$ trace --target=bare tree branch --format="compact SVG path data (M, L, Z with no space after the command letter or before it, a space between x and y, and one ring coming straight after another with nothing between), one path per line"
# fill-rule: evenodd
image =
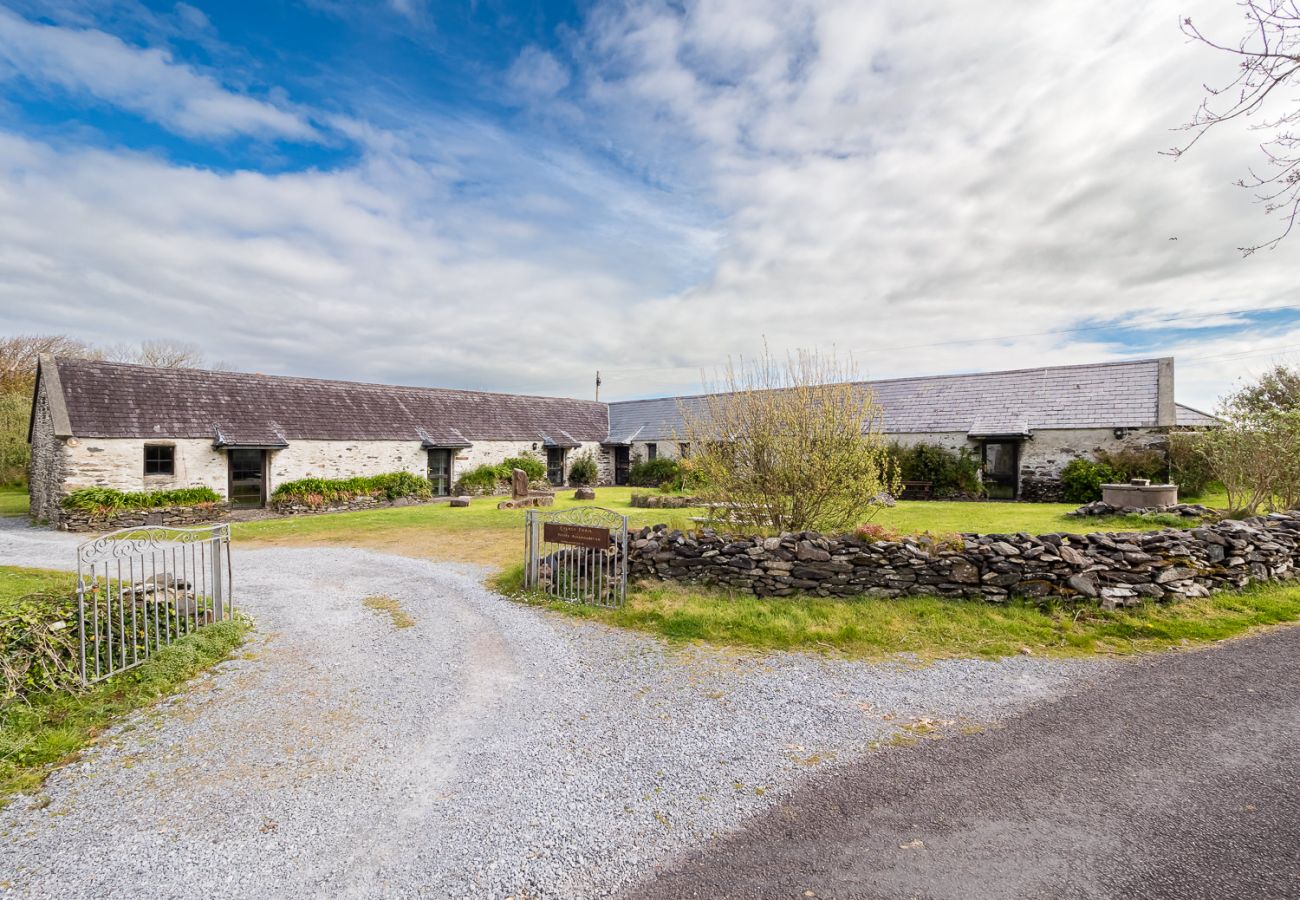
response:
M1300 3L1295 0L1238 0L1249 26L1246 33L1236 46L1209 38L1188 17L1180 26L1189 39L1240 59L1237 76L1222 87L1203 86L1206 94L1192 118L1178 129L1193 135L1186 142L1161 152L1176 159L1194 147L1210 130L1225 122L1263 116L1248 127L1271 133L1259 146L1270 168L1261 172L1250 170L1249 175L1234 184L1254 191L1266 214L1280 213L1283 223L1280 233L1266 242L1239 248L1246 257L1264 248L1274 249L1293 229L1300 214L1300 131L1300 100L1294 97L1282 99L1279 88L1300 87ZM1270 116L1265 108L1272 101L1284 108Z

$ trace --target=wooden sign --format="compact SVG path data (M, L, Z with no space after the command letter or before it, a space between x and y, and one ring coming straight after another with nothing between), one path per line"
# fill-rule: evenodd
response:
M610 532L608 528L557 523L543 523L543 539L548 542L565 544L604 550L610 546Z

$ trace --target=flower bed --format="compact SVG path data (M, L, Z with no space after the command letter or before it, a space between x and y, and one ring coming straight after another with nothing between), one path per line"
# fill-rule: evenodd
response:
M370 476L364 476L342 479L307 478L281 484L273 491L271 499L273 508L284 511L295 509L316 510L335 507L346 508L359 508L402 499L422 500L431 498L432 489L428 479L409 472L394 472ZM361 500L361 506L350 505Z

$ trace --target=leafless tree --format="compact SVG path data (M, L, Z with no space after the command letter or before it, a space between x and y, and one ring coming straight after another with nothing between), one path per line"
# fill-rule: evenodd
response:
M1268 133L1260 145L1267 166L1235 182L1238 186L1253 190L1268 214L1279 212L1284 224L1279 234L1270 240L1239 248L1246 257L1263 248L1274 248L1290 233L1300 216L1300 112L1300 97L1283 95L1289 88L1300 88L1300 0L1238 0L1248 24L1247 33L1234 45L1207 37L1189 18L1182 22L1182 31L1192 40L1240 59L1236 77L1221 86L1204 85L1206 94L1192 119L1180 128L1193 136L1186 142L1163 152L1177 158L1189 150L1210 130L1223 123L1238 120L1249 121L1251 129Z
M0 337L0 393L15 391L22 393L30 392L35 376L37 363L41 355L46 354L68 357L93 357L99 355L90 345L64 335L17 335L9 337Z
M201 368L207 365L205 354L197 344L188 342L152 339L141 341L138 345L118 343L104 349L104 358L111 361L132 363L161 368Z

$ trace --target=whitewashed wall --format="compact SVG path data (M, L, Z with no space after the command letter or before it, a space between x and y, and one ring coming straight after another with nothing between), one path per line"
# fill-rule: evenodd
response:
M225 455L214 450L210 439L188 439L166 440L79 438L73 437L64 442L63 453L65 491L91 486L107 487L127 491L157 490L195 486L209 486L225 497L227 486L227 469ZM175 470L172 476L144 476L144 448L147 443L175 446Z

